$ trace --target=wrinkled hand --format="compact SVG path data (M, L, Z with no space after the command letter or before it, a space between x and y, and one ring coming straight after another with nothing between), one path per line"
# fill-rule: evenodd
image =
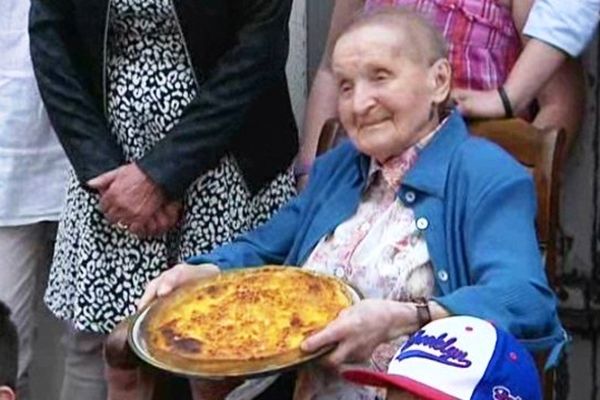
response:
M119 168L114 169L104 173L86 182L88 186L98 191L99 195L103 196L114 181L118 173Z
M88 186L98 190L101 196L100 201L101 208L109 222L113 224L119 224L130 227L135 226L137 232L143 232L146 225L167 226L176 207L172 206L157 214L158 221L150 222L151 218L167 203L167 199L161 188L157 185L133 162L103 174L87 182Z
M220 269L216 265L210 264L191 265L189 264L178 264L160 275L148 283L144 294L138 303L138 309L142 308L157 297L163 297L184 284L191 281L209 277L220 273Z
M505 117L505 111L500 96L496 90L482 91L459 89L453 89L451 96L457 104L458 109L464 116L469 118L484 119L502 118Z
M325 346L337 344L336 348L323 360L324 365L337 370L343 363L364 361L368 359L378 345L399 336L396 326L404 324L401 315L406 315L406 325L410 325L414 319L407 303L402 303L389 300L366 299L342 311L337 318L324 329L306 339L301 345L302 351L313 352ZM398 314L398 310L405 311Z
M183 207L180 201L173 201L167 203L162 207L144 224L134 223L127 228L127 230L136 235L141 237L152 236L157 236L167 232L177 225L181 217Z

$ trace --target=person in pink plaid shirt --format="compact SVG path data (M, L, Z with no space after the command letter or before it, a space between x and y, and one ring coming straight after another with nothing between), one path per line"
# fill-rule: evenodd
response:
M443 34L448 44L450 61L453 67L453 85L460 88L481 90L495 88L503 84L518 57L521 47L521 41L516 27L523 25L528 9L520 5L512 8L511 1L493 0L363 0L365 12L369 12L388 6L411 7L428 18ZM520 1L521 4L529 1Z
M334 7L326 50L312 86L306 112L302 147L296 162L298 171L307 171L314 158L320 130L325 120L336 116L334 80L329 65L330 44L353 16L362 11L369 12L386 7L409 7L427 16L442 33L449 45L449 55L453 70L453 96L462 112L461 102L482 91L492 94L483 100L504 105L500 90L506 96L503 87L513 66L517 63L521 49L527 38L520 35L534 0L337 0ZM582 75L578 63L564 65L538 95L537 102L539 109L534 121L535 126L563 126L572 136L579 130L583 99ZM470 118L487 117L487 115L478 115L476 111L466 113ZM512 114L509 99L508 104L507 114ZM514 112L523 112L525 106ZM525 68L537 68L533 64Z

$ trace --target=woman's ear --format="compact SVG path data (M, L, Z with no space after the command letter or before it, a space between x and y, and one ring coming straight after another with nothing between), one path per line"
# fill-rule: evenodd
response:
M429 80L433 90L432 95L432 102L436 104L443 104L449 97L451 88L452 70L449 61L445 58L440 58L429 68Z
M0 386L0 400L15 400L16 396L12 389L7 386Z

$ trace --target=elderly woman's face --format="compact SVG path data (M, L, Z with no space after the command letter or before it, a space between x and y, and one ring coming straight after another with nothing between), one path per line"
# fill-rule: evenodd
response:
M436 79L429 66L422 62L414 61L403 53L403 46L399 44L399 31L385 26L363 26L342 36L336 44L332 57L332 68L338 84L338 110L342 124L350 137L360 151L383 162L390 157L397 155L433 130L438 122L431 117L432 104L439 95L436 85Z

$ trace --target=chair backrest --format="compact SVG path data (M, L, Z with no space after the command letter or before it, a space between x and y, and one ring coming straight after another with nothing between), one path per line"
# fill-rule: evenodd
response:
M341 134L341 124L337 118L331 118L326 120L321 129L317 146L317 156L322 154L334 146L334 144Z

